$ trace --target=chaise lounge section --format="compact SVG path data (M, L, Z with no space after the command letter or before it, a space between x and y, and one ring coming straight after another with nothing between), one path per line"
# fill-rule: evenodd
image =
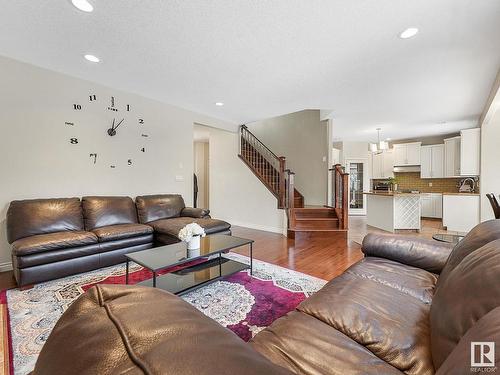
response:
M197 221L210 234L217 233L230 234L230 224L219 220L211 219L208 210L188 208L180 195L139 196L136 203L129 197L105 196L90 196L79 198L40 199L12 201L7 212L7 238L12 247L12 258L15 279L20 287L117 264L125 261L125 254L159 245L178 242L177 232L186 224ZM140 217L135 208L139 207Z
M38 359L33 375L46 375L58 373L101 374L129 373L134 374L280 374L339 374L471 374L471 341L495 342L498 349L500 339L500 219L479 224L455 247L429 240L403 238L393 235L368 235L363 242L364 259L333 280L291 312L260 332L247 344L178 297L157 289L135 286L97 285L71 305L53 329ZM500 354L498 350L493 365L500 365ZM59 355L64 347L65 356Z
M181 195L151 195L149 196L138 196L136 199L139 221L154 228L155 236L155 242L159 245L164 245L179 242L178 234L181 229L188 224L195 222L205 229L206 235L215 234L231 234L230 229L230 224L222 220L212 219L209 215L209 210L200 208L191 208L185 207L185 203Z

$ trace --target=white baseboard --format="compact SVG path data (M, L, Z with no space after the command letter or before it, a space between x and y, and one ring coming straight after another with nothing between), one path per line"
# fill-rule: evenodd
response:
M268 226L250 223L246 223L235 221L228 221L232 224L231 225L243 227L270 232L281 234L283 234L283 228Z
M2 272L9 271L13 269L12 264L11 262L3 262L5 263L0 263L0 272Z

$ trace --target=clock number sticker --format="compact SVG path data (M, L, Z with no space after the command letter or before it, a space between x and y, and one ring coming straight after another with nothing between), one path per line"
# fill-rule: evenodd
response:
M78 139L76 138L70 138L70 144L78 144Z
M81 110L82 108L82 106L78 104L73 104L74 111L75 110Z
M142 125L143 123L144 125L144 120L143 119L139 119L138 122L138 123Z
M91 102L97 100L96 97L96 95L92 94L94 95L90 95L89 97L89 101Z
M108 110L114 111L116 112L119 110L115 108L115 100L114 96L111 96L111 101L110 105L111 104L108 108Z
M141 148L141 152L145 152L145 148L143 148L145 147Z
M128 103L126 109L128 111L130 111L130 106Z
M127 162L129 166L132 165L132 159L128 159L128 162Z
M97 158L97 153L91 153L90 156L90 158L93 158L93 164L96 164Z
M70 126L74 126L74 123L72 122L65 122L65 125Z

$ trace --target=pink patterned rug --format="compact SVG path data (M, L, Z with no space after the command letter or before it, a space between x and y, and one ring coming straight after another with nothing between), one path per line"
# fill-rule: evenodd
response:
M324 285L325 281L317 278L260 261L254 260L254 271L252 276L247 269L199 289L185 294L182 298L216 321L234 332L246 341L277 319L292 310L301 302ZM125 267L123 264L39 284L28 290L11 289L0 293L0 303L7 304L10 364L10 374L27 374L32 370L41 349L57 320L73 301L94 285L101 283L110 284L125 284ZM131 283L135 283L151 277L148 271L137 265L131 265ZM231 253L226 256L248 264L248 257Z

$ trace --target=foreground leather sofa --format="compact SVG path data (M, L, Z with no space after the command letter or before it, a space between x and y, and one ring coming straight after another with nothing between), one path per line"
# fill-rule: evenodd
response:
M207 233L221 233L230 234L230 224L210 218L208 210L185 207L182 196L170 194L138 197L137 202L141 214L138 218L136 203L129 197L90 196L81 198L40 199L12 201L7 212L7 238L12 247L12 259L15 278L19 286L23 286L92 270L120 263L125 261L124 254L149 248L159 245L181 241L175 236L183 226L194 221L206 228ZM167 241L163 240L168 234L160 228L160 223L163 227L170 228ZM149 224L144 218L155 217L155 222Z
M363 242L364 259L330 282L291 312L260 332L247 344L178 297L157 289L134 286L99 285L91 289L71 305L55 326L41 352L33 375L70 374L207 374L339 374L470 374L475 368L471 369L471 342L495 342L497 351L493 366L500 366L500 219L478 225L455 248L432 240L407 239L393 235L367 235Z

